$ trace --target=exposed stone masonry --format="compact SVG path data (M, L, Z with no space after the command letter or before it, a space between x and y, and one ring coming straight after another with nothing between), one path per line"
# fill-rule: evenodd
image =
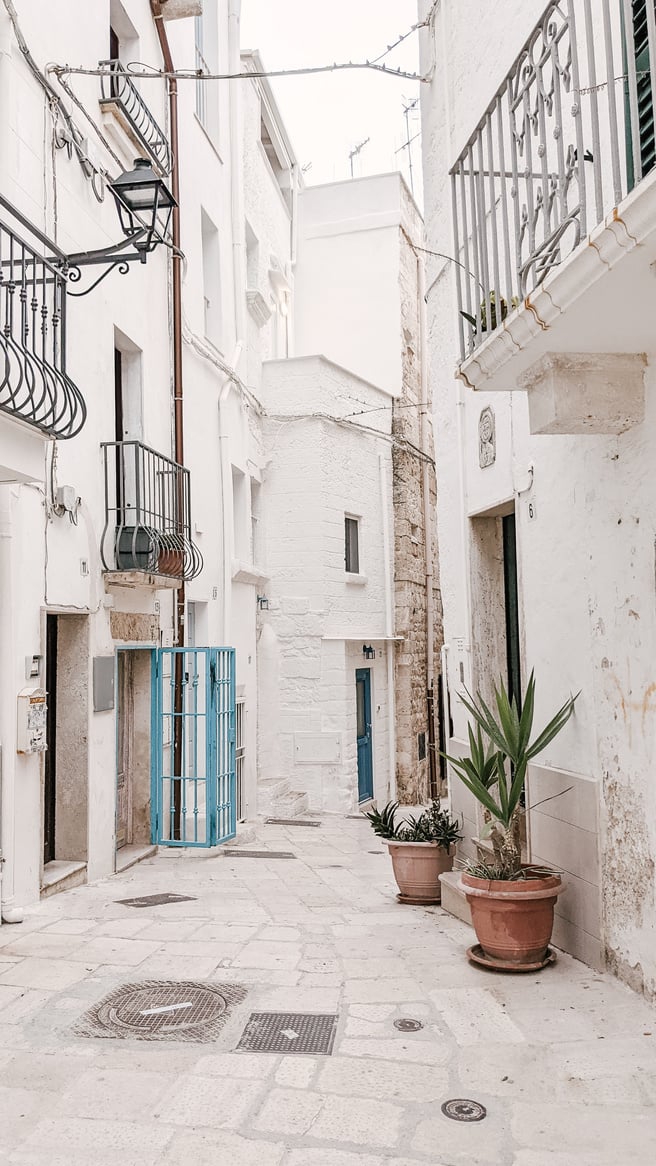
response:
M400 232L400 284L403 356L403 379L401 396L394 404L392 430L398 441L393 448L394 560L396 634L405 637L395 651L396 725L396 772L397 794L401 803L412 804L424 802L431 796L429 758L429 720L427 698L427 646L425 536L423 521L423 502L420 411L422 393L417 258L408 238L422 243L422 222L416 207L404 190L404 228ZM433 540L433 554L435 625L434 643L435 663L435 736L437 741L439 709L437 686L442 638L442 613L440 597L436 539ZM430 466L430 523L435 532L437 499L435 470ZM426 758L419 761L419 735L426 733ZM434 456L431 424L429 419L430 447L424 451L430 458ZM428 384L426 405L430 419L432 415L430 384ZM439 780L439 761L436 756L436 771Z

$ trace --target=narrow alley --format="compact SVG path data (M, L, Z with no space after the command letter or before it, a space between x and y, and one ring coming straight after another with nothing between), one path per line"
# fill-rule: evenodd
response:
M345 1166L596 1166L656 1160L656 1030L652 1008L623 985L562 953L546 971L507 977L470 966L464 956L472 931L443 910L397 904L387 852L365 822L324 815L318 826L262 824L226 849L161 853L121 874L41 901L19 926L4 926L0 934L0 1161L22 1166ZM284 1013L276 1047L286 1040L289 1053L241 1050L268 1032L248 1019L256 1012ZM298 1054L293 1045L309 1036L297 1014L335 1015L314 1038L335 1039L331 1053ZM449 1120L440 1109L450 1099L474 1100L488 1112L480 1121ZM193 1003L207 984L226 1011ZM96 1007L120 987L124 1006ZM151 894L181 897L160 906L143 902ZM161 1003L166 980L181 982L167 1002ZM126 985L142 985L130 1011Z

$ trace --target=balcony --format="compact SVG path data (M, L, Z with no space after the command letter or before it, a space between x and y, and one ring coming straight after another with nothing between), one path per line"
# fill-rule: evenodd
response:
M123 70L124 66L117 60L99 61L99 67L107 70L101 77L101 107L104 112L112 112L131 145L150 160L162 178L171 173L172 161L169 142L132 80ZM132 152L126 146L126 156L131 158Z
M578 359L578 374L612 387L620 380L629 391L620 405L607 390L597 432L618 432L640 418L643 361L635 356L654 348L652 303L656 254L656 153L654 134L654 95L656 91L656 21L654 0L564 0L550 4L497 91L451 171L460 343L459 375L472 389L532 389L540 381L561 377L569 354ZM533 432L558 432L556 421L542 418ZM607 369L602 354L628 358ZM568 432L585 431L585 425L574 417Z
M40 255L10 227L0 221L0 410L14 419L30 426L49 436L62 439L74 437L81 429L86 417L86 407L81 393L66 372L66 281L59 269ZM2 198L2 206L29 229L27 221ZM37 235L42 242L46 237Z
M138 441L102 443L104 460L106 520L102 538L101 555L104 568L107 572L138 573L140 583L150 577L154 586L167 586L166 580L187 581L197 576L202 568L202 556L192 540L190 525L190 475L187 469Z

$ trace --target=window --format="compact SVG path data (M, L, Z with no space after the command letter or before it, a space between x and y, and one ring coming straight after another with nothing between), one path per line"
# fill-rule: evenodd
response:
M345 572L359 574L359 520L353 517L345 516Z
M260 143L282 196L289 210L291 210L291 191L292 181L290 164L283 141L272 119L263 104L261 112L260 133Z
M250 507L248 495L248 482L245 474L238 468L233 465L232 470L233 529L233 558L241 563L248 563L250 556L251 534Z
M204 334L217 348L221 348L222 328L222 313L219 238L218 230L207 214L202 210L201 215L203 288L204 304Z
M207 74L219 73L218 43L217 6L205 4L202 15L195 17L195 59L196 69ZM198 79L196 83L196 115L206 131L214 141L218 141L219 123L219 93L217 80L207 81Z

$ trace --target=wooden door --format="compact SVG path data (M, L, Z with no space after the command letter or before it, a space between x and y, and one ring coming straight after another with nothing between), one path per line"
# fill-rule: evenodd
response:
M118 652L118 675L117 772L116 833L116 846L117 850L132 842L132 767L134 748L134 678L133 657L131 652L123 650Z

